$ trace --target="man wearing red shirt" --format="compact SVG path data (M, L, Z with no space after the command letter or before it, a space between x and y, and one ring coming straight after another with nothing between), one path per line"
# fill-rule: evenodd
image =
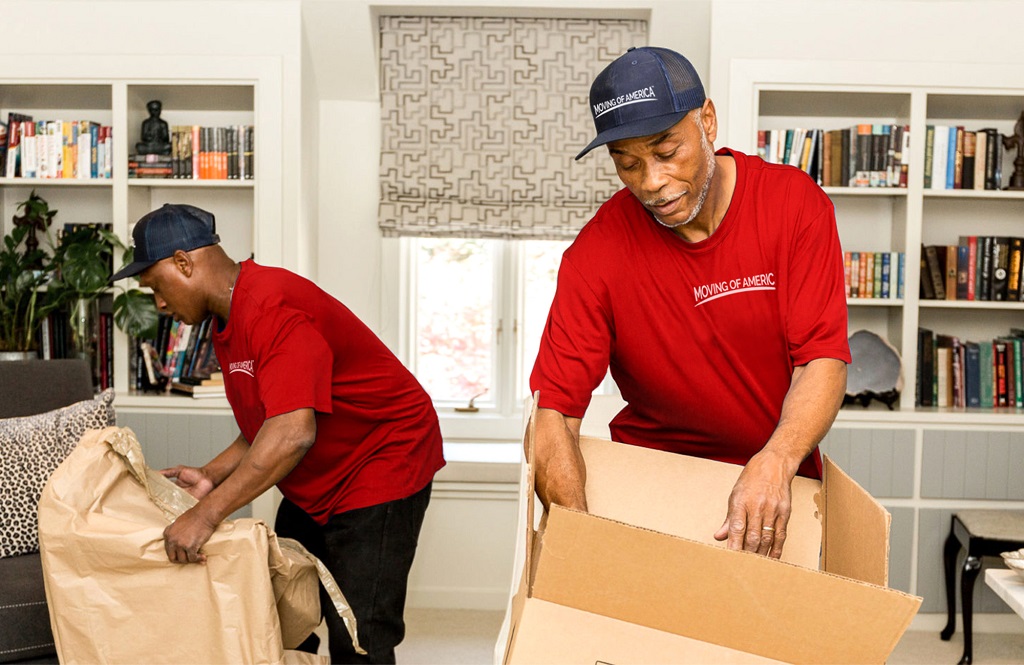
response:
M781 557L790 514L791 480L797 474L820 478L820 460L816 447L833 422L845 392L846 364L850 361L842 258L832 203L805 173L726 149L716 152L717 114L690 62L668 49L644 47L630 50L597 75L589 98L598 136L577 157L605 144L625 187L603 205L562 257L556 292L531 379L531 389L541 392L536 427L537 490L543 501L585 510L585 467L578 445L580 423L594 390L609 369L628 405L610 422L613 440L745 465L732 493L717 537L730 547Z
M163 471L200 500L165 530L165 548L171 562L192 563L206 560L200 549L222 520L276 484L284 496L274 527L279 535L296 538L328 566L355 614L365 657L357 654L338 614L327 612L332 662L395 663L394 647L404 638L403 612L408 577L435 473L444 465L438 420L429 396L387 348L350 310L311 282L286 270L261 266L250 260L237 264L219 247L212 214L192 206L167 204L141 218L133 230L136 260L113 276L118 279L138 274L140 285L151 287L159 309L190 325L214 316L213 346L225 377L226 393L241 434L224 452L202 468L177 467ZM323 593L323 607L332 607Z

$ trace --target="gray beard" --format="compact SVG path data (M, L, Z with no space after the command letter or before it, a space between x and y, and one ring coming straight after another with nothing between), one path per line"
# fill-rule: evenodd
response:
M656 216L652 215L657 223L667 228L673 229L690 223L700 212L706 200L717 164L716 163L715 156L707 140L706 133L701 125L701 147L706 156L707 175L697 201L693 210L686 220L673 224L666 223Z

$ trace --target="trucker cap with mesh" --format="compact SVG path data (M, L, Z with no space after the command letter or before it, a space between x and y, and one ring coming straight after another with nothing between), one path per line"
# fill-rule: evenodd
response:
M576 156L577 160L598 146L619 140L657 134L667 130L678 122L690 111L701 106L705 100L704 88L692 64L683 56L671 50L657 47L633 47L606 67L594 80L590 93L590 108L597 133L597 137Z
M166 203L160 208L145 215L137 222L133 230L133 242L134 260L111 277L111 282L139 274L160 260L173 256L176 250L188 251L219 243L219 236L215 233L216 223L212 213L191 205Z

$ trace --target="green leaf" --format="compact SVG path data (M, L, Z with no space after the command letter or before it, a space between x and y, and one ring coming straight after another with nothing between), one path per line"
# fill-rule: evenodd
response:
M114 319L117 326L129 334L138 337L151 337L156 335L158 320L158 312L152 296L138 289L129 289L117 296L114 300Z

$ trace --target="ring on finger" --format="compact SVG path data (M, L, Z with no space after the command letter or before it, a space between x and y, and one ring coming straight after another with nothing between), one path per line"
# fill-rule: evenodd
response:
M774 532L775 528L771 526L764 526L763 525L762 530L768 532Z

